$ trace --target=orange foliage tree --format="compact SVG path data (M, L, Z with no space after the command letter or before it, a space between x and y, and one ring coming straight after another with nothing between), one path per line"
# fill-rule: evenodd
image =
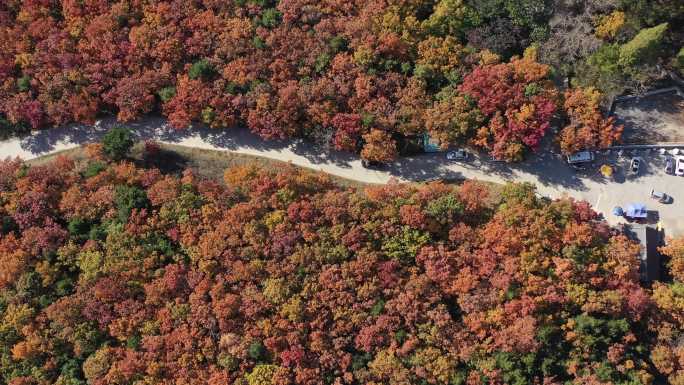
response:
M605 118L600 109L601 93L594 88L577 88L566 91L564 105L565 111L570 121L560 132L557 139L563 153L568 154L583 150L591 150L605 148L620 140L623 129L623 125L615 125L613 117Z
M389 133L379 129L373 129L367 134L363 136L364 143L363 148L361 151L361 157L367 160L384 163L389 162L395 159L397 155L397 151L396 144Z

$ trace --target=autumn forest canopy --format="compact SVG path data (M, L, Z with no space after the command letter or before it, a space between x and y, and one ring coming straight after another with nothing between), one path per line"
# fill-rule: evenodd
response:
M222 180L203 179L190 170L173 175L127 156L133 140L127 129L110 130L102 144L89 144L82 159L63 158L31 165L18 160L0 160L0 383L11 385L380 385L523 385L684 384L684 239L674 239L663 248L665 279L648 285L638 282L640 246L610 226L583 201L540 198L529 183L494 187L480 182L399 184L358 188L342 187L327 176L287 166L274 171L253 164L226 169ZM111 113L124 122L160 112L179 130L198 122L219 130L243 125L266 140L299 137L383 163L397 156L401 142L427 133L443 146L468 145L507 161L523 160L556 125L555 142L564 153L606 147L620 139L622 128L604 114L606 101L617 94L643 91L669 74L684 73L684 2L662 0L60 0L0 0L0 136L75 122L89 122ZM158 153L161 147L150 141L144 151Z
M486 150L498 158L515 162L537 147L552 124L562 128L555 139L565 153L608 146L620 137L621 128L603 116L600 106L617 93L641 91L669 72L680 73L684 68L683 38L684 4L671 0L216 0L7 0L0 2L0 132L17 132L73 122L92 122L97 116L109 113L124 121L159 112L181 129L196 121L218 129L244 125L265 139L301 137L342 150L358 152L368 160L387 161L396 156L398 141L428 132L444 146L466 144Z
M0 382L11 385L118 385L185 384L190 385L495 384L684 384L684 239L672 241L664 252L670 279L645 287L638 282L638 245L607 225L584 201L538 199L531 184L512 184L496 190L474 180L455 186L436 182L422 185L396 184L358 189L337 187L327 176L285 166L276 173L251 165L226 170L223 181L202 180L189 171L175 177L121 159L130 143L118 132L102 144L88 146L86 161L60 157L48 164L29 166L16 159L0 162Z

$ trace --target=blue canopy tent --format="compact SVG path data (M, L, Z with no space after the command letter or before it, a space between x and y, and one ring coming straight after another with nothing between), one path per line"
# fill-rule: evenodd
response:
M613 215L618 216L622 216L624 215L624 211L623 210L620 206L615 206L612 211Z
M647 210L645 205L641 203L633 203L626 206L624 213L625 217L634 218L647 218L648 216Z

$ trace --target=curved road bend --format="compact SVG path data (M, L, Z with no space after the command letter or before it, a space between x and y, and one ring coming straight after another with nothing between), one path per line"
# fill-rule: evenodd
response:
M615 156L598 156L597 162L616 164L618 169L613 181L608 181L594 170L580 174L573 171L558 154L540 153L523 163L511 165L477 158L467 163L448 163L441 154L429 154L399 159L383 171L369 170L362 167L359 159L351 154L319 150L312 144L300 141L264 141L244 129L214 130L202 127L184 130L174 130L163 118L149 117L142 120L126 124L141 140L154 139L160 142L199 148L234 152L290 162L296 165L367 183L384 183L393 178L403 181L418 181L433 178L466 178L501 183L509 181L530 182L535 184L540 194L554 198L565 196L586 200L612 224L616 224L623 220L610 214L615 205L625 205L631 202L642 202L658 216L668 236L684 235L684 178L665 174L663 156L654 153L640 155L644 160L640 175L631 175L625 172L628 167L629 159L619 159ZM38 131L27 137L10 139L0 142L0 158L17 156L27 160L99 140L106 131L118 123L113 119L103 119L92 126L74 125ZM650 189L662 191L673 197L672 204L661 204L649 198Z

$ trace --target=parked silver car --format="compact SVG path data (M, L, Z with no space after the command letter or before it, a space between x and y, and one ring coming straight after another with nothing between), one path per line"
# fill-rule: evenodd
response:
M467 152L463 149L454 149L456 150L451 150L446 153L446 159L450 161L464 161L468 160L469 156L468 152Z
M657 191L653 189L652 189L650 193L650 197L655 200L656 200L661 203L669 203L671 199L671 197L663 192Z

